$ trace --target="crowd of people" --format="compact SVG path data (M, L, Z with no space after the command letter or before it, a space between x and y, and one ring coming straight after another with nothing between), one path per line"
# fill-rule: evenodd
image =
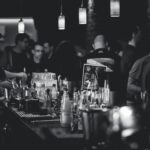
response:
M33 72L53 72L57 74L62 76L62 78L66 78L70 81L73 81L81 84L82 79L83 67L84 63L89 63L97 62L108 68L113 71L108 72L106 76L108 76L110 84L110 89L113 91L117 91L120 96L119 98L122 104L126 104L126 100L130 101L134 103L139 99L141 92L146 91L150 91L149 85L150 75L149 77L150 72L149 53L148 51L150 47L149 44L148 37L145 37L142 31L139 27L135 27L127 41L124 42L125 44L118 43L120 49L114 49L110 40L106 35L102 33L98 33L93 40L93 49L88 52L81 46L74 43L68 40L64 40L56 45L50 41L45 41L41 43L33 41L26 33L21 34L17 34L15 41L15 46L7 46L2 55L1 53L0 59L5 60L1 64L0 74L1 86L9 85L10 83L5 84L6 77L14 77L27 78L27 74L31 74Z

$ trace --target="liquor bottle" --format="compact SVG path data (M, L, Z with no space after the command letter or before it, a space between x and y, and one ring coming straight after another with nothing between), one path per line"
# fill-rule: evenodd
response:
M25 97L26 99L29 98L29 90L27 86L25 89Z
M70 90L69 89L69 83L66 77L63 81L63 83L64 89Z
M36 83L33 83L31 80L31 83L30 94L29 93L30 97L35 98L37 98Z
M53 84L52 87L51 91L52 99L55 100L56 100L58 96L58 92L55 84Z
M79 109L78 111L79 98L80 100L79 96L80 96L79 92L74 89L73 96L72 110L71 108L72 113L71 128L72 133L73 132L78 130L78 113Z
M111 105L110 104L110 92L108 80L105 80L104 83L104 96L103 103L107 106Z
M64 91L64 92L61 103L61 107L60 122L62 127L70 127L71 120L72 118L71 107L71 103L68 92L66 91Z
M87 96L89 93L85 91L82 91L80 96L80 100L78 108L78 131L81 132L83 131L83 125L82 114L82 110L88 109L90 105L90 103L88 99L88 96Z
M8 108L9 104L9 98L8 89L6 87L4 90L5 103L5 107L6 105Z
M51 113L51 109L52 101L52 91L49 89L47 89L46 92L47 97L46 100L46 106L48 113Z
M27 85L25 84L27 84L25 79L22 79L21 82L23 87ZM25 73L27 73L26 70L25 66L23 69L24 74Z

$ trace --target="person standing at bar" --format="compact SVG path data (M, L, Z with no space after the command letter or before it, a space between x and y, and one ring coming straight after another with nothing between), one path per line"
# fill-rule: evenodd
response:
M54 47L53 43L45 41L43 44L44 53L43 57L45 64L46 66L47 64L47 68L49 72L54 72L54 58L53 60Z
M73 87L78 81L79 83L80 78L78 77L80 72L79 73L80 68L79 64L79 60L76 54L74 45L71 41L65 40L63 40L57 45L56 50L54 57L54 60L55 72L57 75L61 75L61 78L62 80L67 79L69 84L69 93L72 94L73 92Z
M104 85L104 81L105 79L109 80L110 90L113 91L117 92L116 96L117 96L115 104L117 105L121 105L123 104L125 100L123 99L120 101L122 93L121 88L121 80L119 67L120 63L120 59L118 55L113 52L112 51L110 46L109 48L109 44L104 34L98 34L94 39L93 46L93 50L87 57L87 62L88 64L92 64L93 62L101 64L102 67L106 66L105 67L110 71L102 73L101 75L101 79L98 79L99 85L101 87L105 86Z
M6 47L7 57L7 65L11 67L10 68L13 70L11 71L18 72L22 72L25 67L26 67L27 63L27 59L25 55L25 51L27 50L28 46L29 36L27 34L23 33L24 34L17 34L16 38L15 39L15 43L16 45L12 47L13 46L10 46Z
M6 88L10 88L11 84L9 80L8 82L7 79L18 78L22 78L27 79L27 77L26 73L22 72L17 73L6 71L8 70L3 70L0 66L0 87Z
M41 72L45 72L45 69L47 69L47 66L44 62L43 58L43 54L44 50L42 44L38 43L35 43L34 48L32 51L32 55L31 59L29 59L27 67L27 72L31 73L33 72L37 72L37 73Z
M129 102L131 102L136 104L140 103L142 88L143 84L142 86L143 79L145 72L144 73L145 68L149 63L150 65L150 54L147 54L147 55L137 60L133 65L129 73L129 76L127 85L128 101Z
M133 29L132 35L129 41L128 40L128 44L124 47L123 52L123 56L121 58L121 75L122 73L124 83L123 83L124 85L124 89L126 93L127 87L127 85L129 73L130 70L135 61L137 60L139 56L138 55L138 50L137 46L141 38L141 30L139 28L135 27L134 31Z

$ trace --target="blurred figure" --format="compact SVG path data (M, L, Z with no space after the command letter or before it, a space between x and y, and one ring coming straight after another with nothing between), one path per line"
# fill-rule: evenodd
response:
M75 85L78 84L81 80L79 73L80 74L79 60L77 56L75 51L74 44L72 42L64 40L65 41L61 41L56 48L56 51L54 55L54 64L55 72L57 75L61 75L62 78L60 79L67 79L69 81L70 87L70 91L71 95L73 91L73 86L77 86Z
M143 84L142 82L144 79L143 78L145 74L145 70L146 66L149 66L150 64L150 54L147 54L147 55L137 60L133 65L129 73L128 81L127 86L128 100L136 104L140 103L142 88Z
M7 59L6 57L7 61L7 66L8 66L15 72L19 72L24 71L22 70L26 67L27 61L27 59L25 55L25 51L26 51L28 47L29 37L27 34L23 33L24 34L17 34L17 35L15 39L15 43L16 45L12 47L13 46L10 46L6 47Z
M75 83L77 83L76 87L78 88L76 89L81 89L82 79L83 70L83 66L85 62L86 50L81 44L75 42L74 44L74 48L76 55L77 60L76 65L76 71L77 69L76 76L76 80L79 81Z
M128 81L127 86L128 101L132 103L138 104L141 103L141 91L142 93L144 88L145 90L146 81L145 77L149 69L150 61L150 51L149 53L150 47L150 40L149 31L146 30L148 29L142 28L141 32L142 34L142 39L140 40L140 44L138 44L138 49L141 51L139 51L142 58L137 59L133 65L129 73ZM144 57L143 55L144 53Z
M3 70L0 66L0 87L7 88L11 88L11 86L12 86L10 81L6 80L8 79L15 78L20 78L27 79L27 77L26 73L22 72L18 73L10 72L6 70Z
M52 43L48 42L44 42L43 45L44 50L45 54L49 60L51 58L53 54L54 46Z
M131 38L129 39L128 44L124 47L123 51L123 55L121 59L121 74L122 72L125 88L126 91L127 87L127 82L129 74L129 72L133 64L138 58L138 51L137 46L141 38L141 30L137 27L136 26L134 30L133 30Z
M27 72L31 73L34 72L44 72L47 67L44 62L43 58L43 54L44 50L42 44L38 43L35 43L34 48L32 51L32 56L30 60L28 62Z
M48 42L44 42L43 44L44 52L44 59L46 64L44 65L47 65L47 68L49 72L54 72L54 61L53 57L54 49L54 45L52 43Z
M27 49L25 53L28 60L29 59L32 57L32 50L34 49L35 41L33 39L29 39L28 49Z
M111 91L115 92L117 97L115 98L116 102L115 101L116 105L122 105L124 102L124 98L122 98L123 92L121 89L122 84L121 79L119 67L120 63L120 57L112 51L111 46L110 48L109 43L104 34L100 34L96 36L93 42L93 50L87 57L87 63L93 65L97 65L102 67L106 67L106 71L102 73L98 76L98 83L100 87L104 87L104 81L107 80L109 84L110 88Z
M108 67L108 68L113 70L116 69L116 65L118 65L119 58L116 54L112 52L108 42L106 39L105 35L101 34L100 34L96 36L93 43L93 50L88 54L87 59L87 63L90 63L90 61L94 61L99 63L103 65L101 66L105 66Z
M135 27L134 27L130 37L129 37L127 45L126 44L123 48L123 54L121 58L121 62L120 66L123 84L122 89L124 89L126 99L128 99L127 89L127 85L129 73L130 70L135 61L139 58L139 51L138 46L141 40L142 36L140 28L137 26Z
M78 61L75 50L74 49L74 44L69 41L61 41L58 45L56 49L55 58L54 57L55 61L55 66L56 70L57 68L56 73L62 75L65 79L65 76L68 80L72 81L75 81L76 79L77 68L76 65Z
M93 63L97 64L97 63L103 67L104 67L108 68L109 72L116 71L120 69L118 68L120 60L118 55L112 52L110 47L108 45L108 41L107 41L105 36L102 34L100 34L96 36L93 43L93 51L87 55L87 63L89 64L93 64Z

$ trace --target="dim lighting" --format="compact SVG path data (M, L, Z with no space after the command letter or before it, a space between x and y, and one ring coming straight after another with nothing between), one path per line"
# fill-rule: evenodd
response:
M123 128L127 129L130 128L135 127L135 120L133 114L133 109L131 107L127 106L124 106L120 108L120 119L122 127Z
M23 14L23 0L18 1L20 2L20 8L19 6L20 10L20 19L18 23L18 33L24 33L25 31L25 25L23 19L22 20Z
M25 25L23 19L21 18L18 23L18 33L24 33L25 29Z
M59 30L65 30L65 16L61 14L58 18L58 26Z
M59 16L58 17L58 29L61 30L65 30L65 16L63 15L62 6L62 0L61 1L61 11Z
M120 17L120 0L110 0L110 16L113 17Z
M79 24L87 24L87 15L86 8L83 7L83 0L82 0L81 7L79 9Z

